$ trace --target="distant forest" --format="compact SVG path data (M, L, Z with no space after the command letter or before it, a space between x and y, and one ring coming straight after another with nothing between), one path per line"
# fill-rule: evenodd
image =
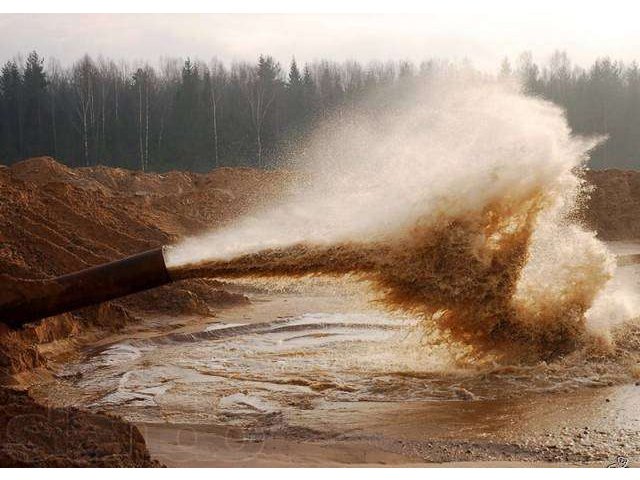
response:
M73 166L104 165L158 171L173 169L207 170L219 166L247 166L268 167L277 163L279 152L296 141L319 120L364 103L373 108L384 107L387 96L409 89L413 82L472 69L467 63L455 64L440 60L429 60L417 65L407 61L361 64L353 61L338 63L322 60L300 66L294 60L284 68L270 56L260 56L256 64L164 59L156 69L148 64L135 65L85 56L67 68L32 51L27 57L7 61L2 67L0 78L0 162L8 164L30 156L51 155ZM593 152L591 166L595 168L640 168L640 69L635 62L628 65L606 58L599 59L588 69L574 66L565 52L556 52L545 65L536 65L530 53L524 53L512 63L504 59L497 76L515 78L521 81L527 94L541 96L563 107L574 132L584 134L607 134L610 140Z

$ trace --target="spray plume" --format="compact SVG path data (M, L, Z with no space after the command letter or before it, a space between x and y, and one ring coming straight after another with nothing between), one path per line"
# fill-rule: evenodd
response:
M614 259L602 243L571 220L584 185L578 173L597 140L573 137L561 110L548 102L522 95L515 87L484 80L457 79L427 86L380 114L356 113L333 119L317 130L297 156L297 167L305 170L303 186L279 202L223 230L185 241L166 252L167 265L175 279L202 276L232 277L326 275L352 274L371 283L388 305L421 315L424 325L436 326L440 337L468 345L476 353L492 352L513 358L548 358L574 349L584 338L589 310L613 274Z

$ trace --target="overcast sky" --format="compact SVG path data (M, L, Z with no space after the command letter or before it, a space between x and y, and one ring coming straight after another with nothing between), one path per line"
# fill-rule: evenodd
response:
M207 61L214 56L224 61L241 60L254 61L260 53L270 54L285 64L294 56L302 63L320 58L337 60L410 59L418 62L424 58L439 57L461 60L467 57L478 68L495 72L504 55L514 58L523 50L532 50L536 61L545 61L555 49L565 49L575 62L586 65L602 54L623 60L640 59L640 18L621 9L605 7L577 12L571 9L532 12L482 8L482 1L478 7L464 11L442 8L426 14L347 15L313 14L274 15L268 14L40 14L33 15L0 14L0 62L20 53L25 54L34 49L46 57L54 57L67 65L85 53L127 60L146 60L156 65L161 56L200 58Z

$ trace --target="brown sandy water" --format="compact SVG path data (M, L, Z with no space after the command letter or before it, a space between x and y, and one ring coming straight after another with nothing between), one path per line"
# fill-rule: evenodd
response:
M310 281L289 289L252 295L253 304L220 311L215 322L184 318L183 326L167 332L150 326L86 349L84 359L60 366L54 382L34 387L30 393L55 405L73 405L116 414L139 425L154 457L170 465L293 465L420 464L424 462L545 462L605 465L620 455L640 460L639 392L635 377L639 356L640 332L628 325L621 330L623 338L613 355L598 354L582 349L548 362L506 365L489 361L459 362L450 345L425 347L417 317L384 311L357 284ZM619 275L640 290L640 270L636 265L619 268ZM614 247L624 254L640 251L640 247L621 245Z
M550 358L573 350L581 343L588 340L585 325L585 312L591 307L594 297L609 279L609 271L602 267L609 255L604 251L583 268L589 271L588 281L577 277L569 295L548 294L544 306L536 302L532 305L517 298L518 286L530 254L531 234L542 199L536 194L516 206L501 204L490 205L480 214L457 218L445 216L439 221L425 225L419 218L411 228L377 241L337 243L325 246L306 243L241 255L231 260L216 260L171 267L172 278L252 278L277 277L298 278L311 275L352 275L359 280L367 280L372 290L378 292L381 303L391 308L418 315L422 320L422 327L434 336L434 344L456 343L465 345L467 354L472 360L489 353L497 359L537 360Z

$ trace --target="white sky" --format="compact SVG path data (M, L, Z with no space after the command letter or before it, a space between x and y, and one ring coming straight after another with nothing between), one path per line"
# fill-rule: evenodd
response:
M34 49L46 57L56 57L65 65L88 53L93 56L102 55L116 59L143 60L156 64L161 56L190 57L209 61L214 56L224 61L241 60L254 61L260 53L271 54L286 65L293 55L300 63L324 57L335 60L410 59L417 61L431 57L458 59L468 58L478 68L495 71L505 54L513 60L523 50L532 50L536 61L545 61L555 49L565 49L576 63L587 65L598 56L607 55L624 60L640 59L640 17L638 8L615 2L586 3L539 2L528 10L486 0L462 5L457 2L438 2L441 6L423 8L421 14L112 14L0 14L0 62L20 53L25 54Z

